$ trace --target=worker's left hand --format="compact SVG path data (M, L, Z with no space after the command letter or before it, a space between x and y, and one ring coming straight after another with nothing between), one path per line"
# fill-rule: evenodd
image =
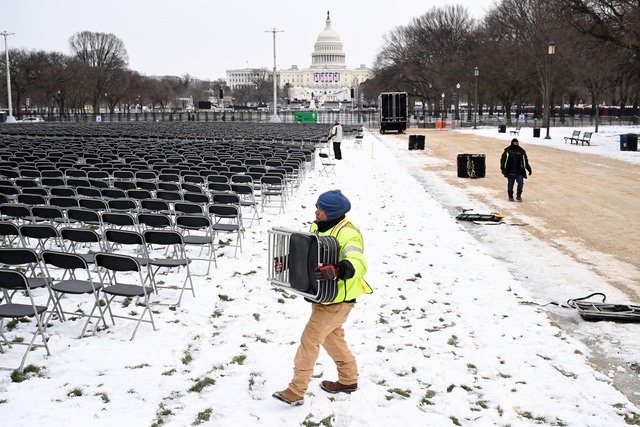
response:
M315 273L316 280L335 280L337 275L337 270L336 266L328 264L330 265L324 265L316 267L314 271Z

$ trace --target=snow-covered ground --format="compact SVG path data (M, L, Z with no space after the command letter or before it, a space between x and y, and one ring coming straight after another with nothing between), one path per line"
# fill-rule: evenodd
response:
M385 136L366 132L361 151L350 140L343 143L344 158L336 167L336 176L322 177L313 169L288 201L284 215L268 209L260 222L245 230L242 253L234 260L232 251L222 250L217 267L208 277L195 277L196 298L186 294L180 308L154 305L157 332L143 324L134 341L129 341L133 325L122 321L94 336L76 339L82 327L81 321L53 322L49 329L52 356L46 358L41 348L30 354L27 363L41 367L40 374L14 383L6 371L0 379L0 418L4 425L176 426L197 425L226 426L262 425L267 426L399 426L493 425L624 426L626 417L640 423L640 410L612 385L613 376L639 377L629 366L639 360L638 324L586 323L573 310L544 304L585 295L578 282L587 282L616 302L625 296L607 285L606 281L550 246L529 237L529 245L514 244L514 233L527 233L526 227L470 227L455 220L455 205L483 211L483 207L421 166L419 158ZM268 230L275 225L307 231L319 193L338 187L353 202L349 216L364 235L369 270L366 277L375 293L359 298L346 326L348 341L359 363L359 391L350 395L328 395L317 386L321 380L338 378L331 359L322 351L303 407L290 407L270 397L274 391L285 389L291 377L293 355L311 307L302 298L270 285L266 279ZM640 164L640 152L620 152L618 135L639 130L602 127L588 151ZM587 151L562 141L573 129L552 129L552 141L527 136L524 128L518 138L527 144L549 144L562 149ZM592 368L590 357L613 359L611 373ZM17 365L20 346L0 356L1 366ZM493 128L467 132L507 139L512 137ZM153 299L157 302L176 300L171 291L164 290ZM202 275L207 267L197 261L191 271ZM166 284L182 280L179 274L163 278ZM568 328L554 321L561 316Z

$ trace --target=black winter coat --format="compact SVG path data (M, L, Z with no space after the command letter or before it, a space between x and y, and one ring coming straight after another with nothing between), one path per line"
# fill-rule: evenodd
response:
M500 162L501 170L502 173L505 177L509 175L518 175L522 174L524 178L527 178L527 170L531 175L532 170L527 157L526 151L517 145L510 145L504 149Z

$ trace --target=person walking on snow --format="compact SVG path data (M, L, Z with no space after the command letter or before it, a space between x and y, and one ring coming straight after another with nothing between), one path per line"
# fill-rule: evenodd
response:
M510 145L504 149L500 162L501 172L508 180L508 184L507 189L509 201L514 201L514 183L517 183L516 194L516 200L522 202L522 196L524 181L527 177L527 170L530 176L532 171L526 152L519 144L518 139L513 138Z
M317 280L330 280L337 279L338 294L334 301L327 303L313 303L310 317L301 336L300 343L294 359L294 375L286 390L273 393L273 398L294 406L302 405L322 345L336 364L338 375L338 381L321 381L320 388L329 393L350 393L357 390L358 373L356 361L346 342L343 326L358 297L363 294L371 294L372 290L363 277L367 270L364 254L363 238L360 232L345 215L351 208L350 201L337 189L322 193L316 202L315 220L310 227L310 232L325 236L333 236L339 244L339 262L333 265L327 264L315 268L315 276ZM276 271L281 271L283 267L281 260L274 260Z
M328 142L333 142L334 159L341 160L342 158L341 148L341 144L343 136L343 131L342 126L337 120L333 120L333 124L331 129L329 133Z

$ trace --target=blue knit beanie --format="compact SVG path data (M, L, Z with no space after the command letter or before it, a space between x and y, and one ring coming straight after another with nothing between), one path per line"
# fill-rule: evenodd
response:
M317 201L316 206L320 208L327 215L327 219L331 220L339 218L351 210L351 205L348 199L343 195L339 189L328 191L320 195Z

